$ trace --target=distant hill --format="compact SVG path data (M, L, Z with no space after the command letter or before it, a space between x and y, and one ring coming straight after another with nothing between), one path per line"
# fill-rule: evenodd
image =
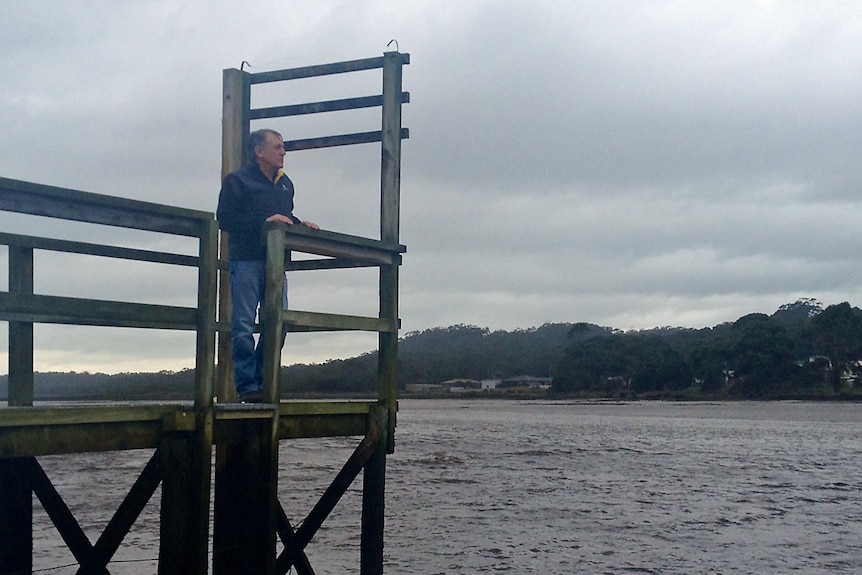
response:
M662 327L628 332L587 323L549 323L525 330L500 331L464 324L407 333L399 341L398 382L402 390L409 384L434 383L455 379L504 379L523 375L554 378L552 393L593 397L688 396L730 397L813 397L857 393L856 373L862 366L862 311L846 303L825 307L814 299L803 299L780 307L773 315L752 313L732 322L701 329ZM177 372L105 374L79 373L36 373L34 390L38 399L192 399L195 373L191 369ZM376 391L377 353L373 351L353 358L333 360L320 364L298 364L282 368L282 388L285 396L297 397L309 394L371 395ZM0 377L0 397L6 398L7 376Z
M567 335L572 325L561 323L514 331L493 331L475 326L459 325L408 333L399 342L398 365L398 381L401 388L414 383L434 383L457 378L481 379L486 378L505 378L520 375L549 377L568 342ZM377 353L373 352L355 358L331 361L318 365L295 365L283 369L283 389L294 394L311 390L330 393L373 393L376 389Z
M45 401L66 399L85 400L126 400L130 401L147 400L191 400L194 396L194 370L188 369L177 372L166 371L155 373L128 373L112 374L81 372L51 372L34 374L34 394L37 399ZM8 375L0 376L0 399L7 399L8 389Z

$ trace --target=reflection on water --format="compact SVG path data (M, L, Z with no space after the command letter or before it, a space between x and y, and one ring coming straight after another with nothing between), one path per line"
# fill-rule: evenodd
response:
M585 403L440 400L401 402L396 453L388 459L387 491L386 572L399 574L508 573L558 574L585 573L862 573L862 482L857 466L862 454L862 405L795 403ZM134 452L39 458L93 543L151 454ZM358 443L358 438L283 442L279 498L297 526ZM361 476L308 547L308 555L317 573L358 573ZM154 574L158 534L158 492L114 559L111 573ZM77 565L37 504L35 567L50 573L74 573Z

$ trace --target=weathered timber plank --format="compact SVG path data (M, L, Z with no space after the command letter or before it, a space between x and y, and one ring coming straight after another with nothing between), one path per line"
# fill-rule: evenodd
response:
M354 401L323 401L303 402L297 401L281 402L279 405L279 412L281 416L298 415L333 415L368 414L372 407L377 403L373 401Z
M197 310L193 308L64 297L0 292L0 320L61 324L185 330L194 330L197 326Z
M270 432L271 420L237 422L240 436L237 442L218 446L223 455L215 469L215 497L213 509L213 539L212 550L214 575L260 574L267 575L274 573L276 535L275 484L272 479L277 470L273 468L276 463L271 457Z
M383 436L379 427L373 425L368 428L368 432L346 462L292 538L290 546L285 549L279 557L277 562L280 572L286 572L298 558L300 553L308 544L373 454L377 451Z
M128 532L152 496L161 481L163 473L160 454L157 450L150 459L111 519L78 572L81 575L98 572L106 566L117 550Z
M330 241L324 238L319 238L296 236L288 236L286 243L287 248L293 250L304 253L349 259L374 265L395 265L400 263L400 257L397 252L370 247L359 246Z
M0 575L16 575L32 573L33 545L33 534L32 467L30 458L18 458L14 459L0 459L0 522Z
M194 237L198 236L198 221L214 218L212 213L179 208L113 196L104 195L5 178L0 178L0 210L10 211L63 219L108 225Z
M262 108L250 110L250 120L280 117L288 117L301 115L377 107L383 106L383 95L378 95L341 99ZM401 103L409 103L409 92L401 92Z
M54 524L67 546L79 564L83 564L92 551L92 545L72 513L45 473L41 466L35 458L29 458L31 470L33 492L37 497ZM107 570L103 567L95 573L108 574Z
M302 241L312 249L317 250L307 252L319 255L338 255L329 253L328 249L340 249L344 250L355 248L384 253L394 254L407 252L406 246L395 242L386 242L375 239L347 234L326 230L313 230L304 226L289 225L278 222L266 222L262 229L262 239L268 231L274 229L280 230L285 233L287 246L291 248L293 243Z
M11 321L8 325L9 334L8 377L8 406L23 406L32 405L34 396L34 378L33 374L34 358L34 327L32 321ZM10 293L32 294L34 289L34 253L32 248L11 245L8 250L9 264L9 289Z
M337 416L333 415L325 416L284 417L279 419L279 439L333 437L345 437L362 435L367 426L367 416L358 414Z
M277 523L278 535L285 547L289 548L294 545L293 540L295 536L295 531L280 502L279 501L277 509ZM297 575L315 575L314 571L304 551L296 553L294 564ZM289 569L283 570L277 567L279 574L285 575Z
M174 404L112 404L110 405L64 405L48 407L12 407L0 409L0 428L12 427L91 424L95 423L158 422L171 415L188 408Z
M286 330L291 332L314 331L339 331L346 330L376 332L396 332L398 328L398 322L383 318L312 312L293 310L283 310L282 315Z
M368 414L372 407L378 403L374 401L360 401L350 400L348 401L281 401L277 406L280 417L303 416ZM274 406L269 404L248 404L232 403L230 404L217 404L215 408L216 418L221 419L259 419L272 417L270 412Z
M208 504L201 509L200 499L202 487L197 476L194 442L191 434L169 433L164 435L162 444L158 451L162 459L161 465L163 469L159 529L159 552L158 571L160 575L186 574L190 575L206 573L207 566L208 518ZM211 468L207 465L207 478ZM209 485L204 489L209 494Z
M284 147L287 152L350 145L380 142L383 136L381 131L365 132L312 138L284 141ZM401 139L409 139L409 129L403 127L399 133Z
M384 523L385 519L385 479L387 444L386 430L390 427L386 406L381 405L373 410L369 423L369 430L380 430L381 437L364 466L360 544L360 575L381 575L383 570Z
M278 438L283 439L360 436L367 430L367 414L281 416L278 422ZM214 427L214 442L219 445L235 443L242 440L243 425L250 420L268 421L271 417L271 411L267 413L259 412L247 412L242 416L218 414Z
M254 84L281 81L353 72L381 68L383 64L383 57L370 58L294 68L254 74L250 74L250 82Z
M71 241L4 233L0 232L0 245L18 246L33 249L113 258L120 259L196 267L200 261L198 257L193 256L152 251Z
M314 271L336 269L348 269L378 267L377 265L371 263L341 258L320 258L318 259L313 259L295 260L285 263L285 267L286 271Z
M123 450L153 448L157 446L162 432L160 422L130 422L122 423L31 426L22 428L4 427L0 428L0 458L92 452L117 451Z

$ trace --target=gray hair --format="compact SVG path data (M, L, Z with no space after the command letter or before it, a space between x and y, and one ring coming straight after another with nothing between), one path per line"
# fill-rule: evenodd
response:
M267 134L271 134L283 140L282 134L272 129L259 129L249 134L246 145L246 159L249 163L255 161L255 148L263 145L266 141Z

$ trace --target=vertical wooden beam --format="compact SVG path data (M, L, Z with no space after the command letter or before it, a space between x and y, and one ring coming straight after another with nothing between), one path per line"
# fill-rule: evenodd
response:
M406 59L398 52L384 52L381 161L380 235L383 242L399 244L400 208L402 64ZM387 452L393 452L397 405L397 332L378 334L378 364L379 398L389 411L387 437ZM398 265L381 266L379 273L379 316L397 326L398 312Z
M383 569L385 494L386 446L384 441L377 445L373 453L364 468L360 547L360 575L382 575ZM382 430L386 430L389 426L387 421L388 411L383 405L372 409L369 415L369 426L378 426Z
M204 516L200 515L199 466L195 451L195 438L188 433L166 432L163 436L158 452L163 470L161 499L159 556L158 575L170 575L175 573L206 574L208 570L208 507ZM202 530L205 537L201 546Z
M271 575L275 573L275 557L277 504L272 501L276 487L272 477L272 466L270 434L271 425L270 419L249 419L242 423L239 440L235 443L221 446L225 451L225 456L216 470L214 531L213 542L213 575Z
M29 466L27 458L0 458L0 521L0 575L16 575L32 573L33 539L32 511L32 493L28 470Z
M0 537L0 574L32 573L33 524L32 483L27 459L0 459ZM33 322L9 321L8 390L8 406L32 406L34 397L33 356L34 355ZM33 249L9 245L9 292L14 293L33 294Z
M285 276L285 225L276 223L265 229L267 251L265 289L264 300L261 305L261 335L264 339L263 360L263 400L276 406L272 409L268 438L262 435L261 468L266 471L268 483L264 492L266 499L266 509L261 511L259 521L268 527L269 531L265 541L266 545L265 551L267 559L273 561L266 564L267 573L275 573L276 563L276 540L278 517L277 513L278 503L277 497L279 442L279 415L281 360L283 325L283 295Z
M195 378L195 431L192 437L185 439L176 438L167 432L163 466L167 474L163 485L162 528L159 565L164 573L175 572L204 575L208 572L209 524L214 417L215 337L215 321L217 290L217 264L218 232L215 220L207 220L200 223ZM181 525L182 533L177 532ZM165 560L160 559L164 552Z
M223 74L222 162L222 179L243 165L244 143L249 135L250 118L250 74L236 69L224 69ZM217 392L219 400L223 402L230 402L236 399L229 332L219 331L218 337ZM231 303L229 287L229 274L226 269L219 272L219 323L225 327L229 325L231 316ZM223 261L228 261L228 234L223 231L220 235L220 245L219 256Z
M285 224L269 223L265 228L267 251L265 293L261 308L261 336L264 340L263 359L263 400L268 403L278 403L280 395L281 338L283 331L283 289L285 270Z
M274 426L277 432L277 409L272 418L247 423L244 437L240 443L218 445L216 452L216 466L213 546L213 575L260 574L266 575L274 572L275 564L276 517L275 504L277 462L272 455L277 452L277 439L273 442ZM240 70L224 70L223 87L222 177L242 166L244 159L244 145L250 131L250 75ZM223 403L236 400L229 333L220 330L218 340L217 396ZM220 274L219 303L219 324L224 327L229 326L231 302L229 290L229 274L223 270ZM220 254L222 260L228 260L228 235L222 232ZM265 388L265 397L271 400L279 390L270 382L269 389Z
M384 54L383 77L382 132L381 150L382 154L381 173L381 241L398 244L399 242L400 183L401 159L401 113L402 67L403 55L398 52L388 52Z
M34 397L34 334L32 322L18 321L9 321L8 393L8 406L32 406ZM33 294L34 284L34 276L33 249L19 246L9 246L9 293Z

